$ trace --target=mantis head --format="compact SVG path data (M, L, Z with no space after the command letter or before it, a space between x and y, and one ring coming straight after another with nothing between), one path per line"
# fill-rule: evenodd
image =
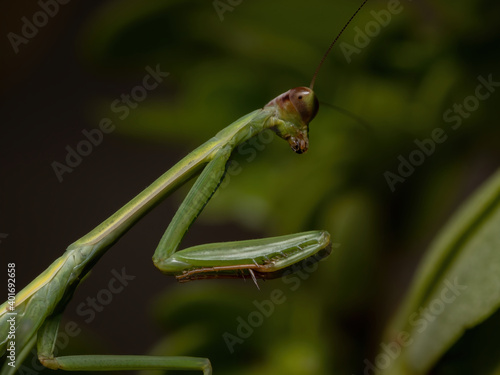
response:
M295 152L300 154L306 152L308 148L308 124L316 115L319 107L319 103L312 89L313 89L318 73L324 62L338 39L352 20L365 4L369 0L365 0L347 22L327 49L316 69L309 87L300 87L294 88L282 94L271 101L264 107L274 107L276 114L273 123L273 130L282 138L288 141L290 145Z
M310 121L316 116L319 106L318 100L312 89L305 87L298 87L289 90L274 99L265 106L268 107L274 107L276 110L277 120L274 129L278 136L288 141L291 147L296 153L300 154L307 151L309 142L308 137L308 126Z

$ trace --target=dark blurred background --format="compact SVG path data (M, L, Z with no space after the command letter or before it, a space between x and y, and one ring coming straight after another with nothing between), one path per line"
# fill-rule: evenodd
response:
M402 1L392 9L393 2L371 0L347 29L318 74L315 90L321 101L342 107L369 123L370 127L325 106L310 125L310 151L299 157L280 139L259 139L234 158L240 167L228 180L188 233L182 246L278 235L313 229L327 229L339 247L313 272L289 285L281 279L262 283L260 292L247 280L197 282L180 285L158 273L150 261L156 245L187 190L183 188L147 216L101 259L68 307L64 322L74 321L82 331L65 346L62 353L166 354L207 356L212 360L215 374L302 374L363 373L364 360L376 354L384 326L398 305L427 246L458 205L499 167L498 87L491 86L488 99L474 99L480 76L500 83L498 2L483 0ZM221 1L70 1L66 4L43 1L1 1L0 119L0 251L2 262L16 262L18 289L50 265L68 245L95 227L191 150L239 117L260 107L289 88L308 84L327 46L356 9L360 1L245 1L237 2ZM238 325L257 309L253 301L267 300L276 288L287 298L230 353L222 335L226 332L236 335ZM77 150L80 143L107 117L115 127L68 171L57 176L53 163L67 164L68 150ZM102 291L118 271L136 277L92 318L79 312L91 297L110 295ZM412 167L401 167L427 138L439 127L447 137ZM148 67L170 73L155 89L141 90ZM126 113L122 96L147 92L144 98ZM390 188L387 171L399 176Z

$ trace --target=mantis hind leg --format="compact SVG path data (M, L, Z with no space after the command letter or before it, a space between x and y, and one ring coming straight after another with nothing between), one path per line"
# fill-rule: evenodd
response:
M68 356L54 357L54 350L61 314L59 314L47 319L41 328L38 335L39 339L37 345L39 359L42 364L47 367L55 370L59 369L71 371L107 371L130 370L196 370L203 371L203 375L212 375L212 370L210 362L207 358L180 356L166 357L168 356L116 355L92 355Z

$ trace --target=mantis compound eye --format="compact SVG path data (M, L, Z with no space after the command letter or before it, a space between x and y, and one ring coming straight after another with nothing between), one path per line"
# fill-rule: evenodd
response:
M309 88L305 87L300 87L289 90L289 94L290 100L300 115L302 119L305 124L309 124L317 114L319 107L319 103L317 98L313 91Z

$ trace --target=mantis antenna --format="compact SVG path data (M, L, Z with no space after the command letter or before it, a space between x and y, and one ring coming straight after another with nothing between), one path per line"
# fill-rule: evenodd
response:
M357 14L367 2L369 0L364 0L363 2L356 11L347 22L333 41L328 48L322 58L319 64L316 69L309 87L312 90L318 73L320 69L330 52L334 45L345 30L347 27Z

